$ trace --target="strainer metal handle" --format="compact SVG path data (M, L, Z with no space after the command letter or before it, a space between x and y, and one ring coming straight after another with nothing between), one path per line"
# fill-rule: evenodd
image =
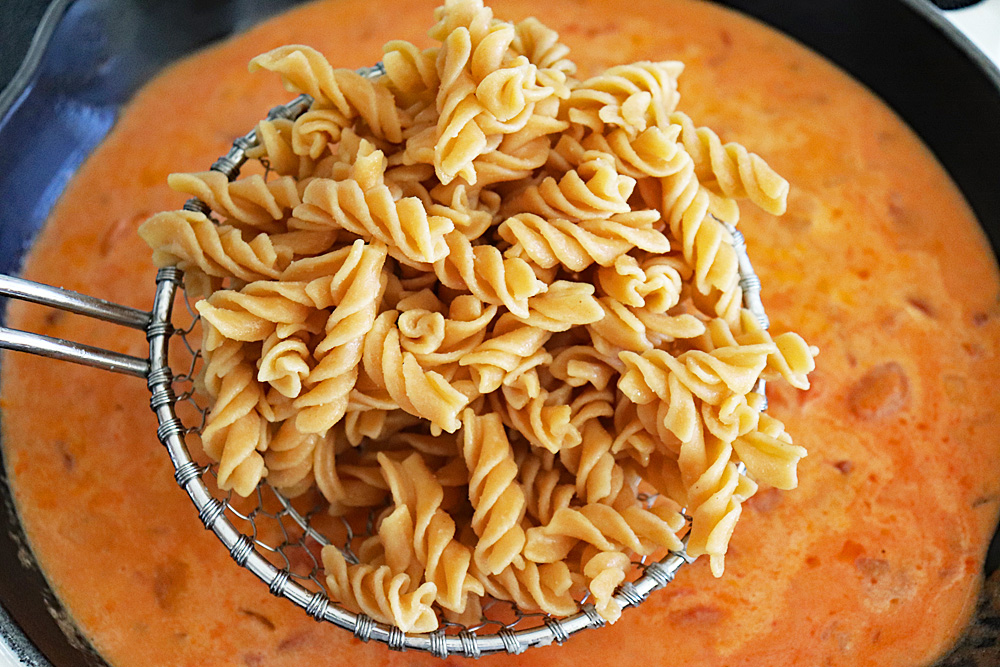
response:
M140 330L146 330L151 322L150 313L61 288L41 284L15 277L0 275L0 295L31 302ZM0 326L0 348L32 353L47 357L81 364L138 377L146 377L149 371L149 360L69 341Z
M361 641L377 640L396 650L422 650L442 658L454 655L476 658L492 653L520 653L528 648L563 642L574 633L606 624L591 604L584 604L575 615L560 619L549 617L539 626L520 630L504 628L494 634L478 635L474 629L447 635L443 629L430 633L408 633L332 604L324 591L313 591L298 583L289 570L277 567L262 554L252 538L238 529L226 515L227 504L215 496L202 480L206 468L193 460L184 439L191 432L176 414L177 397L168 358L169 342L176 332L171 320L177 292L182 289L183 272L173 266L158 270L153 308L148 312L14 277L0 275L0 296L21 299L146 332L150 356L146 359L0 326L0 347L77 363L146 379L151 396L150 405L158 420L157 436L167 451L175 470L175 481L190 497L204 526L215 533L237 564L253 572L275 596L288 598L318 621L327 621L352 632ZM681 566L694 560L682 551L670 553L658 562L646 564L639 579L622 585L614 597L624 607L638 605L653 591L670 583ZM767 329L768 322L760 297L761 282L752 269L742 233L726 222L739 262L744 304ZM234 180L246 159L246 151L258 143L255 130L235 140L229 152L210 167ZM309 95L301 95L290 102L270 110L267 119L296 118L312 105ZM210 207L196 198L185 203L185 209L210 214ZM385 72L380 64L357 71L364 76L377 77ZM755 389L764 395L764 380Z

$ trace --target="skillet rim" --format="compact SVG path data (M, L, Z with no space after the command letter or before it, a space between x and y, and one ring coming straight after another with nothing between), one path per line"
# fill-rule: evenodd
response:
M4 126L30 91L54 33L69 7L77 0L52 0L47 7L32 38L21 64L7 85L0 93L0 127ZM945 37L982 74L1000 98L1000 64L991 60L961 31L945 17L944 10L938 9L928 0L894 0L916 14ZM54 667L0 601L0 659L13 658L24 667ZM106 664L89 642L77 632L76 636L69 639L71 645L81 645L82 660L88 664ZM3 504L7 522L19 530L19 524L11 495L3 493ZM42 593L60 616L64 616L61 605L52 592L44 573L40 573L46 586ZM7 485L6 469L0 457L0 484ZM998 524L990 550L992 553L1000 538L1000 524ZM711 0L735 11L746 13L742 8L734 8L725 0ZM22 534L15 536L15 541L27 543ZM993 248L994 252L1000 262L1000 249ZM32 556L31 566L40 571ZM797 41L801 41L797 36L789 35ZM831 56L820 53L825 59ZM775 28L788 35L783 29Z

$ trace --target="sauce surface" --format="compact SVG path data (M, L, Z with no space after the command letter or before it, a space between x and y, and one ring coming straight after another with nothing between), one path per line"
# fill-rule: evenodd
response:
M880 101L821 58L770 29L716 6L686 0L622 3L612 0L495 1L496 14L515 21L533 14L560 33L585 76L609 65L638 60L683 60L681 110L762 156L792 184L788 213L776 222L746 205L741 219L774 331L795 330L822 350L809 392L771 388L771 410L810 453L800 466L800 488L791 492L762 491L750 501L731 543L725 577L715 580L704 561L682 569L676 581L611 627L582 634L563 646L485 659L488 665L910 665L931 663L961 633L980 585L981 566L1000 502L1000 316L998 271L982 233L960 195L926 149ZM186 496L174 482L141 381L24 355L6 355L3 366L4 447L22 520L45 574L81 628L112 665L442 665L429 655L399 655L312 620L235 565L214 536L203 530ZM246 73L249 58L284 43L309 43L342 67L361 67L377 61L384 41L400 37L424 46L436 0L396 0L391 11L368 0L338 0L303 7L173 66L143 89L68 187L28 260L25 276L145 309L151 305L154 269L135 229L152 212L180 207L184 198L165 187L168 172L203 170L273 105L290 97L271 76ZM16 302L10 309L11 326L144 356L143 336Z

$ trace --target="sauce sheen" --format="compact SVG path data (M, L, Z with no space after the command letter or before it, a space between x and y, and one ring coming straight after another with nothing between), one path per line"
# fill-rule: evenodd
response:
M505 20L535 16L559 32L586 76L610 65L641 60L683 60L680 109L763 157L792 184L787 215L777 221L746 204L741 221L774 331L795 330L821 349L810 391L769 386L771 411L810 452L801 464L797 491L762 490L748 503L731 542L724 578L713 580L704 561L683 568L674 582L609 628L582 633L564 646L484 659L487 665L879 665L928 664L961 634L981 583L981 567L1000 503L1000 318L998 270L981 230L956 188L912 132L876 98L829 63L789 39L736 13L692 0L620 3L615 0L498 0L489 4ZM4 446L20 516L47 577L80 627L112 665L399 665L400 655L314 621L236 566L214 536L203 529L158 441L145 387L138 380L14 353L3 362ZM28 259L25 276L145 309L151 307L154 269L135 229L153 212L181 207L185 198L165 186L168 172L204 170L274 105L290 98L273 76L248 74L249 58L284 43L309 43L339 66L354 68L377 62L384 42L398 37L425 46L436 0L398 0L390 7L366 0L337 0L304 6L174 65L142 90L69 186ZM11 326L144 356L143 336L17 302L9 310ZM473 664L407 653L406 665Z

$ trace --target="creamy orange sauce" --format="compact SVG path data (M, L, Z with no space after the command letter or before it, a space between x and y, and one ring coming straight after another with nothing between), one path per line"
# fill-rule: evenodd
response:
M704 561L684 568L675 582L610 628L584 633L563 646L485 659L488 665L910 665L931 663L962 630L980 583L982 562L1000 500L1000 393L998 273L986 242L964 201L925 148L879 101L825 61L771 30L717 7L685 0L622 3L615 0L493 1L503 19L535 15L560 32L585 74L612 64L643 59L683 59L682 110L760 154L793 184L787 216L776 222L746 205L742 222L775 331L794 329L822 350L811 391L771 388L771 409L810 452L800 467L800 489L785 493L763 490L749 505L734 535L723 579L713 580ZM141 381L23 355L5 355L3 369L4 446L21 516L43 569L78 624L113 665L338 665L441 664L427 655L399 655L312 620L234 565L215 537L203 530L186 496L175 484ZM151 212L179 207L185 199L165 187L168 172L203 170L271 106L290 97L272 77L246 73L248 59L283 43L310 43L345 68L373 64L387 39L406 38L424 46L435 0L397 0L390 8L365 0L341 0L306 6L174 66L145 88L72 182L32 252L25 275L145 309L151 305L153 269L135 229ZM145 356L143 336L17 303L9 310L12 325Z

